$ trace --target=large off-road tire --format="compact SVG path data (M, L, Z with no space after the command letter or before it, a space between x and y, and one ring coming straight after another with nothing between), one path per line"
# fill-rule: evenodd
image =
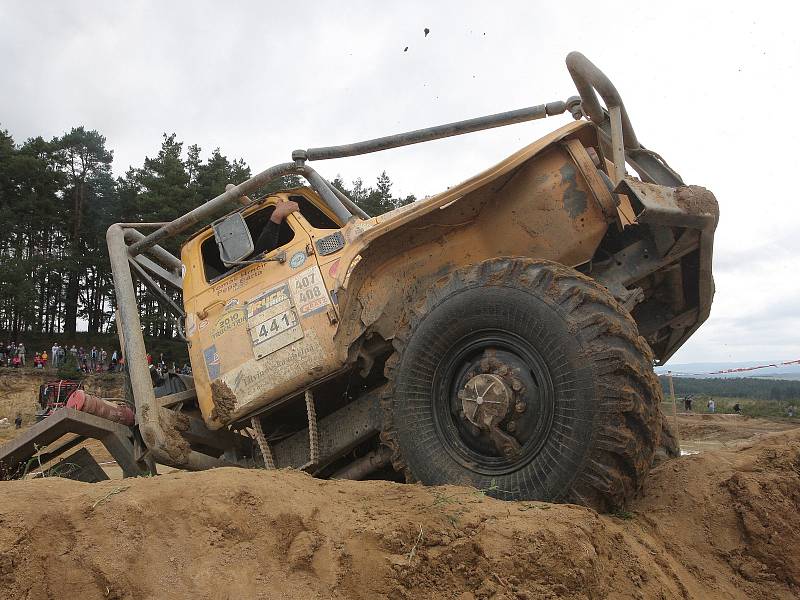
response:
M662 419L660 410L661 388L653 370L652 352L629 315L600 284L574 270L552 262L523 259L493 259L443 276L411 311L393 342L396 353L386 362L387 390L383 401L384 425L382 440L392 449L394 468L405 470L407 478L427 484L467 484L500 498L576 502L605 512L619 509L640 490L660 442Z

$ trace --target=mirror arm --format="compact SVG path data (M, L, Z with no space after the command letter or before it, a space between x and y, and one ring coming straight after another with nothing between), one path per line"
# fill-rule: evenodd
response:
M263 263L270 262L277 262L281 264L286 263L286 253L283 249L274 256L275 257L258 259L254 260L233 261L229 264L234 265L247 265Z

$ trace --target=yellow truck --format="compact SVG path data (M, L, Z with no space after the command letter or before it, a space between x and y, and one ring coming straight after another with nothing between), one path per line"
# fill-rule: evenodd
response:
M301 468L320 477L355 478L379 477L433 484L467 484L501 498L577 502L602 510L616 510L637 493L657 453L678 451L660 410L661 388L652 366L668 359L708 316L714 292L710 258L718 211L714 196L702 187L687 186L659 155L639 144L619 94L607 77L580 53L570 53L566 63L580 95L561 101L341 146L296 150L291 161L268 169L167 224L116 224L107 234L118 308L118 321L136 416L132 437L136 462L146 471L160 463L194 470L226 465ZM309 163L388 149L569 112L574 120L458 186L380 216L369 216L313 169ZM174 375L154 390L147 367L133 280L143 283L178 320L191 357L193 379ZM309 185L251 199L249 194L288 173L302 176ZM159 245L167 239L188 234L178 258ZM298 209L276 223L272 214L284 203L296 203ZM270 247L260 243L268 225L277 237Z

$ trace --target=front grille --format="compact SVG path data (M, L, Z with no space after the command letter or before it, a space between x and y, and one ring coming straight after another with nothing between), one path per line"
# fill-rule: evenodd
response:
M318 239L315 244L319 255L324 256L337 252L344 247L345 241L342 233L337 231L337 232L323 238Z

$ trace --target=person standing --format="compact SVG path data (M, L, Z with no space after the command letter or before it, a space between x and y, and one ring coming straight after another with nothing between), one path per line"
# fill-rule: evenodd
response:
M715 402L713 398L711 398L708 402L708 411L711 413L715 413Z
M15 418L15 428L17 429L21 429L22 421L22 417L20 413L17 413L16 417Z
M20 359L21 364L24 368L25 364L25 356L26 350L24 345L21 341L18 347L18 355Z
M59 355L58 351L59 347L56 341L51 348L51 354L53 366L57 369L60 365Z

